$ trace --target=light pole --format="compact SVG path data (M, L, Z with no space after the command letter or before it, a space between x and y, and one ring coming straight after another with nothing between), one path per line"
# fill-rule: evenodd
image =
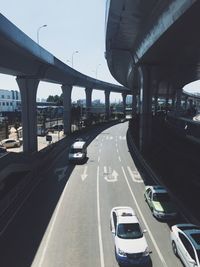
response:
M47 25L45 24L41 26L37 29L37 42L39 45L39 33L41 28L47 27Z
M72 66L73 69L73 58L74 54L78 53L80 51L74 51L72 54L71 60Z
M98 69L101 65L102 64L98 64L96 68L96 73L95 71L96 76L96 80L97 78Z

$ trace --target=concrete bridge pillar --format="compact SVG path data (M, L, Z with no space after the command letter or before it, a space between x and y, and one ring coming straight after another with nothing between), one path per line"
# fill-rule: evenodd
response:
M110 91L106 90L105 91L105 116L106 120L109 120L110 116Z
M139 144L140 150L143 154L147 151L151 144L152 136L152 94L151 77L150 73L151 69L145 66L140 66L138 69L139 74L139 78L140 98L140 119L139 140Z
M182 88L180 88L177 90L176 105L176 115L179 115L181 110L181 104L182 92Z
M166 95L165 102L165 106L166 114L169 108L169 96L170 88L170 84L166 84Z
M132 103L132 118L136 116L137 112L137 93L136 88L134 91L133 89Z
M21 95L22 118L23 140L23 151L26 152L33 152L37 151L37 112L36 99L37 89L39 84L39 80L37 79L30 78L26 77L17 77L16 79Z
M72 86L70 85L65 85L67 84L61 86L61 87L63 95L63 106L64 110L63 115L64 133L66 135L71 133L71 98Z
M184 108L186 112L187 109L188 103L188 96L185 96Z
M193 106L193 100L191 99L189 99L189 108L191 109Z
M126 93L122 93L122 97L123 107L123 113L125 119L126 117L126 100L127 94Z
M94 89L89 88L85 88L86 98L86 118L89 118L92 105L92 90Z

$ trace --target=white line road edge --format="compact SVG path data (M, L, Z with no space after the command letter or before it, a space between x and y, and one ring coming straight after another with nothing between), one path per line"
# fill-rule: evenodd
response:
M52 223L50 225L50 229L47 236L46 241L44 245L44 249L43 249L41 257L39 261L38 267L42 267L42 266L45 256L48 246L50 240L54 227L55 223L57 219L58 214L60 209L60 207L63 201L65 194L66 191L68 186L68 183L67 183L61 196L57 206L54 214L53 217Z
M104 258L103 246L102 237L101 225L100 214L100 204L99 187L99 165L97 168L97 212L98 228L99 241L100 257L101 267L105 267Z
M133 199L140 215L143 221L143 223L144 223L149 235L156 250L161 261L163 265L163 266L167 267L167 265L161 252L158 246L157 245L155 240L145 219L140 208L136 199L130 185L124 169L125 168L121 167L127 184Z

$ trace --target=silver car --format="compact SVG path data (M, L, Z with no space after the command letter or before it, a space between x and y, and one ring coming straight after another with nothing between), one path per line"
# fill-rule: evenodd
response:
M6 139L2 140L0 144L4 147L7 148L20 147L20 145L21 145L19 140L11 139Z
M193 224L178 224L171 227L171 232L170 236L171 236L172 247L175 255L180 258L186 267L200 267L200 227Z

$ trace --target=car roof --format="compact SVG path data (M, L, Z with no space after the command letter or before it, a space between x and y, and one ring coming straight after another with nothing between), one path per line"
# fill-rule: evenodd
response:
M196 249L200 249L200 226L199 226L192 224L179 224L177 225L176 225L181 231L185 233L186 236L190 239L192 243L195 247Z
M17 141L15 139L9 138L10 139L5 139L1 140L1 142L12 141Z
M73 143L71 147L74 148L83 148L83 146L87 143L83 141L77 141Z
M151 189L153 193L168 193L166 188L164 186L158 185L154 185L152 186L148 186L145 188L151 188Z
M123 206L125 207L121 206L123 207L116 207L111 210L115 211L116 215L117 215L117 219L118 223L138 223L138 221L137 217L135 213L131 207L127 207Z

